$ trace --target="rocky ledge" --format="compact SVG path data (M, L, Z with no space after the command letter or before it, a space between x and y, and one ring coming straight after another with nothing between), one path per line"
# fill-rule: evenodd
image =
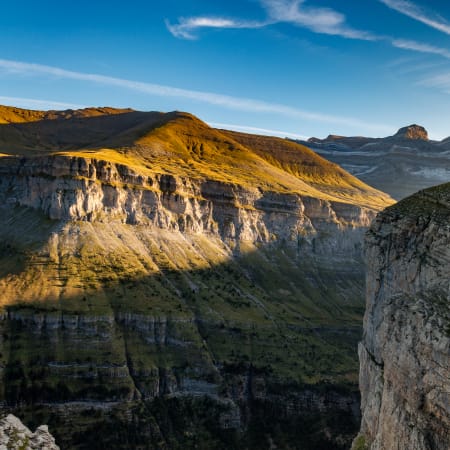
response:
M11 414L0 420L0 450L59 450L52 435L50 434L46 425L39 426L33 434L18 418Z
M307 244L315 252L347 258L349 254L360 255L363 232L377 213L373 209L349 203L327 200L304 195L281 193L230 183L162 174L150 174L144 175L125 165L92 158L59 156L28 158L4 157L0 166L0 204L10 209L20 205L40 210L51 220L102 222L117 221L133 225L142 224L175 232L214 235L227 242L238 246L240 242L269 243L275 240L296 244L300 242Z
M400 129L398 131L394 137L409 139L429 140L428 139L428 135L427 130L423 127L419 125L413 124L414 125L407 126Z
M373 223L366 237L366 255L368 263L367 284L367 308L364 323L364 336L359 348L360 364L360 382L363 415L360 435L354 443L354 448L376 450L404 449L415 450L448 450L450 431L450 199L450 183L420 192L381 213Z

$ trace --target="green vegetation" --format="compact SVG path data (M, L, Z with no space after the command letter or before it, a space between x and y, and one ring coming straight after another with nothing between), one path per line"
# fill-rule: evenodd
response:
M210 395L228 397L237 390L244 390L250 375L254 381L252 392L266 401L253 403L254 420L266 420L273 425L262 439L282 441L298 426L313 428L313 419L305 416L276 427L274 404L305 389L342 389L346 398L355 396L357 379L356 345L361 333L363 276L359 261L337 271L323 262L299 258L295 249L272 244L267 247L250 247L239 257L233 257L218 238L206 238L202 235L184 235L183 239L174 239L173 232L123 224L76 222L64 224L48 221L38 213L24 208L15 208L11 215L0 217L4 245L0 253L2 308L8 319L1 322L1 360L5 368L1 390L3 398L21 414L23 404L48 415L42 418L59 438L68 432L68 425L43 407L42 403L99 402L130 404L138 396L164 398L173 390L183 390L184 379L206 384L204 388ZM247 439L259 442L256 434L241 435L233 428L219 435L208 421L198 418L186 428L197 428L207 444L218 438L217 448L234 448L232 443ZM121 428L110 423L111 416L81 415L74 411L70 417L78 423L80 437L91 427ZM133 426L122 420L121 442L127 442ZM187 435L174 438L171 449L189 441L190 430ZM24 241L21 227L15 226L22 221L33 224ZM329 426L319 420L316 438L303 428L304 439L318 439L320 426ZM247 430L256 430L262 425L243 418ZM240 414L249 406L244 396L237 404ZM34 423L34 413L25 408L23 413L28 422ZM331 422L347 412L329 412ZM16 254L21 255L16 266L8 264ZM356 427L344 434L347 443ZM163 426L158 415L152 423ZM182 420L185 412L181 409L177 420ZM73 434L70 446L78 439ZM259 448L257 444L249 444L249 448Z
M368 450L368 446L366 443L366 441L365 436L361 435L359 435L355 440L352 447L352 450Z

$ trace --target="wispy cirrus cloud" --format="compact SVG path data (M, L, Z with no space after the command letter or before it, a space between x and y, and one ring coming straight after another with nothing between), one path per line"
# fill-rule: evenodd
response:
M341 13L330 8L320 8L304 5L305 0L261 0L261 4L265 8L272 23L289 23L306 28L316 33L336 35L351 39L370 40L375 40L378 38L369 32L355 29L346 24L346 16Z
M435 13L427 12L420 6L408 0L379 0L379 1L395 11L414 19L431 27L442 32L450 35L450 22Z
M450 60L450 50L441 47L437 47L426 43L403 39L393 39L391 42L393 46L402 49L410 50L418 52L423 53L433 54L442 56Z
M166 20L166 25L168 29L175 37L187 39L197 39L196 31L202 28L249 29L261 28L270 25L281 23L288 23L305 28L316 33L335 35L351 39L370 40L375 40L378 38L369 32L355 29L346 24L346 16L330 8L320 8L304 5L305 0L260 0L260 4L265 10L268 18L264 21L246 21L226 18L205 16L185 18L180 18L176 24L172 24Z
M332 8L313 7L306 4L306 0L259 0L260 5L264 8L267 14L267 20L258 22L207 16L184 18L180 18L177 24L166 23L169 30L175 37L187 39L197 39L196 31L202 28L240 28L255 29L279 23L287 23L308 29L316 33L340 36L351 39L389 42L394 47L406 50L435 55L450 59L450 51L445 48L418 41L387 36L378 35L369 31L355 29L346 24L346 16ZM434 18L423 11L420 7L408 0L378 0L389 7L446 33L450 34L450 24L438 15Z
M307 140L309 137L295 133L278 130L249 126L233 124L223 123L208 122L209 125L213 127L218 128L237 131L241 132L254 133L266 135L283 137L287 137L295 139Z
M450 71L442 74L421 80L418 84L424 86L429 87L436 88L450 95Z
M384 133L392 131L391 127L383 124L369 123L350 117L329 115L297 108L286 105L248 98L238 97L208 92L192 90L169 86L131 80L95 74L72 71L57 67L18 61L0 59L0 70L11 72L27 76L48 76L57 78L77 80L106 85L137 91L145 94L186 99L218 106L234 110L259 113L268 113L293 118L360 128Z
M87 106L78 104L62 102L50 100L37 99L18 97L0 96L0 103L18 107L33 109L62 109L60 108L69 109L77 109L84 108Z
M197 39L196 32L201 28L240 28L255 29L278 23L287 23L308 29L316 33L340 36L351 39L389 42L392 46L400 49L440 56L450 60L450 51L445 48L414 40L378 35L369 31L354 29L347 24L345 15L331 8L313 7L306 4L306 0L259 0L260 5L265 9L267 16L265 21L256 22L225 18L204 16L200 17L180 18L177 24L166 23L167 27L172 34L178 38L191 39ZM450 34L450 24L438 16L434 19L424 13L420 7L407 0L378 0L391 8L429 25L439 30Z
M180 18L176 24L172 24L166 20L166 25L168 29L175 37L192 40L197 38L195 33L198 29L205 28L212 28L237 29L241 28L252 29L264 27L269 23L265 22L249 21L244 21L226 18L216 17L198 17Z

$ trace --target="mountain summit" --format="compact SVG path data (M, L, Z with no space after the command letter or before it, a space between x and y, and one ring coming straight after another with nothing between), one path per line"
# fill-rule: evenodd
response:
M428 135L427 130L423 127L419 125L414 124L404 127L400 128L394 137L399 138L403 138L417 140L423 140L428 141Z
M419 190L450 181L450 138L439 141L429 140L427 130L422 126L414 124L399 129L396 134L383 138L376 138L356 136L346 137L331 135L324 139L312 138L306 142L298 141L312 149L321 156L337 164L366 183L389 194L396 199L401 199Z

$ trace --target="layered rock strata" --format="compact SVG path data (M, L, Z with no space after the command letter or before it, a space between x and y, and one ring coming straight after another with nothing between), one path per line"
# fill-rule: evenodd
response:
M220 132L186 113L148 113L94 109L49 114L0 108L7 120L0 127L0 279L1 304L0 327L0 396L2 412L14 412L28 424L47 423L63 448L269 448L277 446L344 450L348 445L358 425L358 410L356 345L361 331L363 276L361 249L362 235L378 209L393 202L386 194L376 191L304 147L282 139Z
M128 166L107 161L80 157L49 156L32 158L3 157L0 166L0 202L8 208L24 206L40 210L51 220L102 222L118 221L129 224L144 224L171 231L215 235L228 242L269 243L273 241L283 241L296 245L300 242L307 242L310 247L313 239L318 236L316 252L340 255L359 254L362 231L374 217L375 210L338 201L331 201L295 194L285 194L216 181L189 178L164 174L142 175Z
M38 410L46 422L56 426L56 436L64 447L95 445L72 432L70 422L85 423L83 435L93 434L98 422L109 423L115 418L127 431L114 438L119 448L126 448L127 443L116 441L126 435L155 444L163 438L149 421L154 415L142 413L137 404L164 398L180 412L187 407L184 398L213 398L221 427L243 434L264 410L263 420L284 420L291 428L282 432L292 436L295 421L323 422L331 438L322 438L333 448L342 448L335 442L347 442L358 419L358 398L352 384L354 369L353 349L360 332L356 314L360 314L362 285L361 238L375 211L362 207L297 195L268 192L225 183L163 175L143 175L129 167L95 159L55 156L34 158L2 158L0 185L2 243L0 268L3 311L1 315L1 393L5 411L14 411L29 418ZM348 428L344 433L335 425L326 425L322 417L345 417ZM150 435L132 430L132 423L144 421ZM344 383L344 388L333 388L333 382ZM112 432L101 431L102 436L115 437ZM302 439L322 440L305 434ZM189 413L179 412L175 421ZM268 430L268 437L281 431Z

